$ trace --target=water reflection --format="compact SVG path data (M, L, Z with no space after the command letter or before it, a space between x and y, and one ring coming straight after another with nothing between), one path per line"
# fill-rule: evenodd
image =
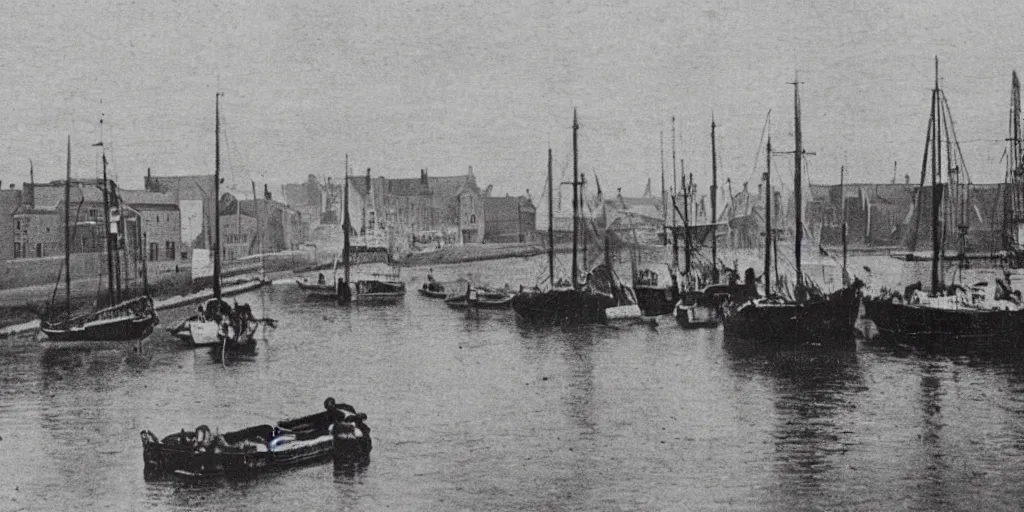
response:
M756 375L765 377L774 396L773 407L776 414L771 428L772 458L771 464L778 486L770 490L772 499L795 509L805 505L804 497L834 495L827 487L842 479L836 470L842 456L856 444L843 417L853 410L850 395L865 390L855 349L842 349L813 346L784 347L725 342L725 347L732 369L742 375Z

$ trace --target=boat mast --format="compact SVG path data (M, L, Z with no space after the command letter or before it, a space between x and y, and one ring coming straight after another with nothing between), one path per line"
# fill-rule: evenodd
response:
M220 278L221 270L220 241L220 212L219 203L220 165L220 131L219 98L223 95L218 91L215 95L215 162L214 199L214 220L213 263L213 288L214 298L219 301L222 295Z
M711 197L711 207L712 213L711 217L712 241L712 271L711 278L713 283L717 283L719 279L717 265L717 168L717 157L715 131L716 125L712 115L711 133L712 147L712 174Z
M798 80L794 80L794 136L795 140L794 163L794 188L795 216L795 257L796 279L796 300L802 300L804 296L804 289L801 265L801 251L803 235L802 208L802 162L803 154Z
M549 247L548 248L549 270L549 284L552 288L555 286L554 275L554 256L553 211L554 202L553 197L553 157L551 147L548 151L548 234Z
M668 244L667 228L668 212L666 196L665 174L664 157L664 146L663 139L664 133L662 129L660 133L660 153L661 187L661 196L663 215L663 246Z
M690 225L689 219L690 207L689 187L685 173L681 173L681 187L683 191L683 222L685 246L684 255L684 274L689 274L691 267L691 248Z
M1022 209L1024 211L1024 171L1021 160L1022 145L1020 127L1021 108L1020 101L1020 84L1015 70L1012 77L1010 120L1010 147L1008 157L1009 172L1006 180L1009 190L1010 199L1005 207L1004 221L1007 225L1005 229L1007 234L1005 249L1017 251L1024 242L1021 238Z
M343 252L344 278L345 286L349 286L350 280L350 233L349 198L349 184L348 157L346 153L345 168L345 181L343 195L344 212L343 225Z
M65 309L69 318L71 313L70 298L71 291L70 286L70 251L71 244L70 221L70 190L71 168L71 154L70 135L68 135L67 142L67 153L66 178L64 190L64 228L65 250L64 258L65 278Z
M103 146L102 135L102 119L100 120L101 132L101 142L98 144L101 148L102 176L103 183L102 188L102 193L104 213L104 233L108 273L107 277L108 285L108 306L116 303L114 280L113 251L110 233L110 203L108 187L107 170L107 162Z
M843 286L848 286L847 257L847 215L845 193L845 167L841 165L840 187L840 191L842 207L842 220L841 231L842 253L842 272Z
M579 198L578 189L579 182L578 163L578 131L579 127L578 123L576 110L574 109L572 142L573 150L573 228L572 259L572 285L574 289L578 289L578 270L579 270L577 258L578 242L578 226L579 222L578 207Z
M675 119L674 114L671 119L672 125L672 170L673 174L671 192L673 196L673 207L672 218L673 233L676 233L677 223L677 213L675 205L675 197L678 192L677 184L678 182L676 168L676 142ZM672 264L675 269L679 269L678 252L678 244L674 241L673 250L673 259Z
M939 173L941 154L941 134L939 112L938 60L936 56L935 61L935 86L933 90L932 107L932 174L932 235L933 249L931 275L932 286L931 291L933 295L937 294L940 286L939 269L939 258L940 246L939 223L940 206L942 193L939 187Z
M766 156L765 191L765 243L764 266L764 277L765 281L764 286L766 297L770 296L771 257L772 243L772 221L771 198L772 193L771 188L771 165L772 155L770 134L767 141ZM749 286L752 283L744 283Z

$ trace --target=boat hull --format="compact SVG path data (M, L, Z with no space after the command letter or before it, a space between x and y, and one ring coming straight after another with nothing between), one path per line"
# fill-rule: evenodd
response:
M1023 346L1021 337L1024 332L1024 310L1001 311L997 310L980 310L968 308L956 309L934 308L896 302L879 298L865 298L864 303L865 317L871 320L882 336L888 338L927 348L946 345L982 346L986 344L993 344Z
M426 288L419 288L418 291L420 295L430 298L440 299L444 299L448 296L448 292L441 290L430 290Z
M644 316L656 316L672 314L678 301L678 293L675 293L671 288L640 285L635 285L634 290L638 304Z
M357 413L349 406L339 403L337 408L293 420L281 420L276 426L260 425L216 436L212 435L208 427L201 426L192 431L182 431L159 440L152 432L144 430L140 434L143 446L143 457L146 478L157 478L171 474L196 478L223 476L243 477L263 472L330 460L334 456L337 460L339 449L350 450L344 454L353 460L363 455L368 456L372 444L365 414ZM337 441L338 436L352 438L347 448L339 448ZM333 398L324 403L333 405Z
M296 283L300 289L306 292L308 297L321 298L329 298L333 299L338 297L336 286L325 284L312 283L302 280L296 280Z
M530 323L545 324L573 324L602 323L606 321L605 310L619 305L613 297L584 290L564 289L556 289L543 292L522 292L515 295L510 302L519 319Z
M723 319L724 332L728 337L774 344L793 345L800 344L855 345L855 323L858 316L861 296L859 284L839 290L824 298L800 302L788 301L775 298L750 300L727 312Z
M154 309L152 300L148 297L140 297L97 312L79 316L65 321L41 321L40 329L51 342L109 341L114 342L136 340L148 336L159 321Z

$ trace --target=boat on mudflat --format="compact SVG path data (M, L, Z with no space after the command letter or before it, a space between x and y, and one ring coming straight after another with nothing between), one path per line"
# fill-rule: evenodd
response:
M364 460L368 458L372 445L364 413L357 413L351 405L337 404L332 397L324 401L325 411L316 414L280 421L275 425L264 424L222 434L213 434L205 424L191 431L182 430L161 439L147 429L140 432L146 478L154 478L170 475L198 478L224 476L249 476L259 472L286 468L341 457L351 460ZM343 442L336 442L336 438L341 438Z

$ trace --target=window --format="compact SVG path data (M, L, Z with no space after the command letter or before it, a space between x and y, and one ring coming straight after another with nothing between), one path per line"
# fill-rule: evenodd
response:
M175 260L175 243L172 241L166 241L166 259L171 260Z
M475 224L476 222L476 218L475 214L471 214L470 217L470 224Z
M14 258L18 258L23 257L22 250L22 244L18 242L14 242Z
M90 220L94 220L98 218L98 213L96 209L91 207L88 211L88 217Z
M43 256L43 251L41 242L36 244L35 255L38 259L39 258Z
M81 240L81 244L83 252L85 252L88 248L88 239L84 236Z
M19 231L21 230L21 222L20 220L16 220L15 223L15 229Z
M157 261L159 256L159 244L155 242L151 242L149 245L149 261Z

